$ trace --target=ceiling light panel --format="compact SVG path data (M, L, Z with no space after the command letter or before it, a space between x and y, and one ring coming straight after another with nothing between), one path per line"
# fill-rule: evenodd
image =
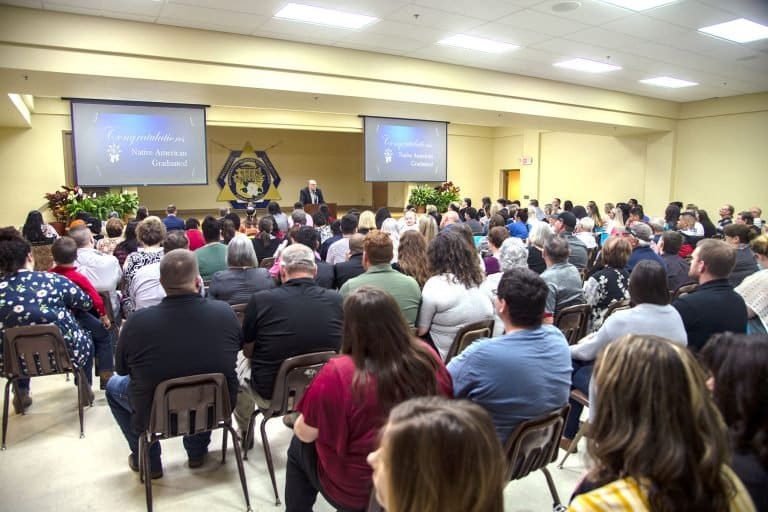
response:
M672 88L681 88L695 86L699 85L698 83L674 78L665 76L661 76L648 79L639 80L642 83L661 87Z
M739 18L731 21L697 29L701 32L719 37L739 43L745 43L762 39L768 38L768 27L743 18Z
M436 44L447 46L451 46L478 51L488 53L501 53L519 48L519 46L513 44L462 34L458 34L441 40Z
M348 29L359 29L378 20L379 19L374 17L318 7L293 3L289 3L274 15L275 18L293 21L329 26Z
M592 60L579 58L569 60L555 63L554 66L563 68L592 73L600 73L613 71L623 69L619 66L618 66Z
M635 11L643 11L675 2L676 0L601 0L602 2L626 8Z

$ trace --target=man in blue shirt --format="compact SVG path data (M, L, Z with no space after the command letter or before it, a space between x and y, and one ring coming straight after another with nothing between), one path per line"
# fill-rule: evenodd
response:
M455 397L471 400L486 408L493 420L500 440L503 444L520 422L542 415L565 405L568 400L571 383L571 357L566 339L556 327L541 324L549 287L535 272L525 268L514 268L503 275L497 289L496 309L504 324L504 334L495 338L477 341L448 363L448 370L453 380Z
M632 253L624 269L630 273L636 264L644 260L651 260L656 262L666 269L663 259L661 258L651 246L653 238L653 232L650 226L642 222L634 222L629 229L630 238L629 239L632 246Z
M171 204L166 207L166 216L162 221L165 226L167 231L180 230L185 230L185 224L184 220L176 216L176 205Z

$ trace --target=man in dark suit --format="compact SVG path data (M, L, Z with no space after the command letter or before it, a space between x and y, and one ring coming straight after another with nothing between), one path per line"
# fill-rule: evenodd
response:
M115 358L117 374L107 381L106 392L107 402L130 447L129 466L134 471L138 471L138 437L148 426L154 392L157 385L167 379L206 373L223 373L227 379L231 403L235 403L238 385L235 369L236 355L242 344L242 332L237 317L226 302L206 300L200 296L201 283L196 256L186 249L177 249L166 254L160 262L160 282L167 295L160 304L137 311L122 325ZM204 465L210 439L210 431L183 438L190 469ZM149 451L151 479L162 477L162 471L160 443L154 443Z
M171 204L166 207L166 216L162 221L165 226L167 231L178 230L185 230L185 224L184 220L176 216L176 205Z
M747 319L747 309L742 297L734 291L727 279L735 265L737 250L722 240L704 239L698 243L693 254L688 275L699 284L696 290L675 300L672 304L678 311L683 321L688 337L688 347L695 352L702 348L711 335L727 331L738 333L746 333Z
M310 204L321 204L325 202L322 191L317 187L317 183L314 179L309 179L307 187L301 188L299 200L303 205Z
M356 234L349 238L349 249L347 261L334 264L335 281L334 288L339 289L348 280L364 273L365 269L363 265L364 235Z

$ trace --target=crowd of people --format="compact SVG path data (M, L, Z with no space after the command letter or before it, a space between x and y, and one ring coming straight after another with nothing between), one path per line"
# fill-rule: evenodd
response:
M659 217L648 217L638 201L580 205L555 198L549 203L483 199L479 209L467 198L441 213L431 206L422 215L409 206L395 219L387 208L348 212L333 219L319 189L311 183L288 215L273 201L260 219L250 207L244 218L227 208L202 219L181 219L171 204L162 219L140 207L134 220L111 218L103 225L85 214L62 237L45 224L40 212L30 212L22 229L0 228L0 334L10 327L52 322L60 328L74 362L91 378L94 357L110 409L130 448L129 467L138 471L137 438L146 427L154 388L165 379L217 371L227 378L235 420L243 437L253 408L269 408L278 367L288 357L327 350L339 353L318 374L286 423L295 431L288 453L285 496L288 511L310 511L318 493L339 510L365 510L372 493L388 511L502 511L505 468L502 447L519 424L564 406L575 388L590 397L587 451L593 465L572 496L571 510L614 510L618 503L631 503L631 510L767 510L768 500L768 237L759 207L738 212L726 203L716 222L694 204L671 203ZM590 306L585 338L570 344L557 325L561 313L578 304ZM463 326L490 321L492 334L445 361ZM190 468L205 465L209 433L184 437ZM581 404L572 399L560 446L568 450L583 418ZM33 405L28 378L14 388L13 407L18 414ZM151 479L164 475L158 443L150 450ZM243 305L241 323L230 306ZM612 312L624 300L627 308Z

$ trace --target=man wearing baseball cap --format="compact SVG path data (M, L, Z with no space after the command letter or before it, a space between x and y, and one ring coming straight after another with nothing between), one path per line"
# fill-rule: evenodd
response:
M665 270L666 268L663 260L650 245L653 239L653 233L650 226L642 222L634 222L629 228L628 232L630 235L630 243L632 246L632 253L625 268L630 273L636 264L643 260L650 260L658 262Z
M570 248L570 254L568 261L580 270L587 266L588 256L588 251L586 245L574 235L574 230L577 224L577 220L574 214L567 211L557 214L554 229L555 233L566 239Z

